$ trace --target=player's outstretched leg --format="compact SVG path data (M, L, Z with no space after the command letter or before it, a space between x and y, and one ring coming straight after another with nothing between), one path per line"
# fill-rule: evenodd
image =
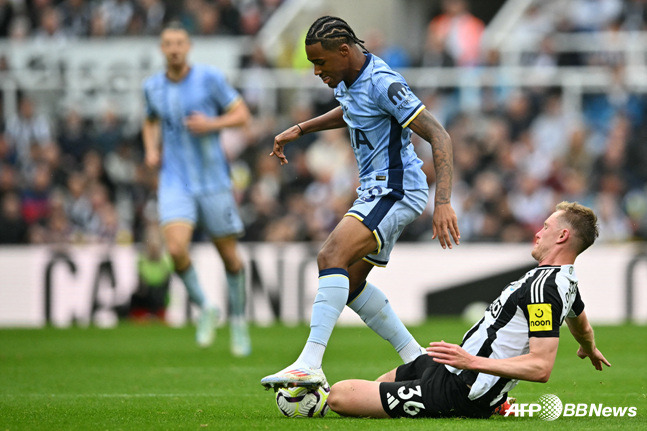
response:
M401 357L404 363L410 362L426 352L419 344L397 316L383 292L366 280L364 285L352 292L349 296L347 305L360 316L363 321L375 332L390 343Z
M311 329L307 343L297 361L288 367L274 374L264 377L260 383L267 388L300 386L315 387L325 384L326 380L321 367L323 355L328 341L338 318L345 305L349 290L349 279L348 272L340 267L321 270L319 274L319 288L312 308Z
M201 347L208 347L213 343L215 336L215 328L220 314L218 309L208 303L200 286L194 266L191 263L188 268L178 274L182 280L188 293L190 301L200 307L200 314L197 321L196 338L197 344Z
M227 278L229 298L230 324L230 349L233 356L242 357L250 355L251 351L251 345L245 313L246 296L245 291L245 274L242 268L238 273L227 273Z

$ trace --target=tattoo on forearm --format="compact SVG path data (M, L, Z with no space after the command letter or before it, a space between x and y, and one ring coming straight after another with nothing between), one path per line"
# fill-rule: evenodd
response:
M421 121L416 125L420 126L420 132L416 131L421 137L431 143L435 170L436 174L436 185L435 204L441 204L450 203L453 179L453 150L451 140L448 134L442 126L429 112L423 111L419 117Z

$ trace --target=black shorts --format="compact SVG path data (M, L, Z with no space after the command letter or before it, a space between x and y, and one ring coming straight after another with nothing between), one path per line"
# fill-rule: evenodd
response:
M422 355L412 362L401 366L397 368L395 382L382 382L379 388L382 405L387 414L393 417L424 417L429 418L456 417L487 418L491 416L496 406L491 406L485 400L473 401L468 398L469 388L457 375L449 372L445 366L436 362L428 355Z

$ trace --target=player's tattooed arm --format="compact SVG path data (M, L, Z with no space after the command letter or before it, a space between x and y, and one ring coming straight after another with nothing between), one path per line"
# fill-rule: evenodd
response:
M453 178L453 150L450 136L444 128L434 117L429 111L423 110L414 120L409 126L413 131L431 144L432 148L435 172L436 174L436 185L435 204L438 205L450 203Z
M409 127L416 133L431 144L432 148L436 178L435 201L433 219L433 232L432 239L438 237L443 250L447 247L452 248L451 238L456 244L460 244L460 233L456 214L451 205L451 196L453 177L453 152L451 140L448 133L438 121L427 110L423 110L413 121Z

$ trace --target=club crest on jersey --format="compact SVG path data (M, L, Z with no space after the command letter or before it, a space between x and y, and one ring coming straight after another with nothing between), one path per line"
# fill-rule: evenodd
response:
M552 308L551 304L541 303L539 304L528 304L527 306L529 314L529 329L531 332L542 331L552 331Z

